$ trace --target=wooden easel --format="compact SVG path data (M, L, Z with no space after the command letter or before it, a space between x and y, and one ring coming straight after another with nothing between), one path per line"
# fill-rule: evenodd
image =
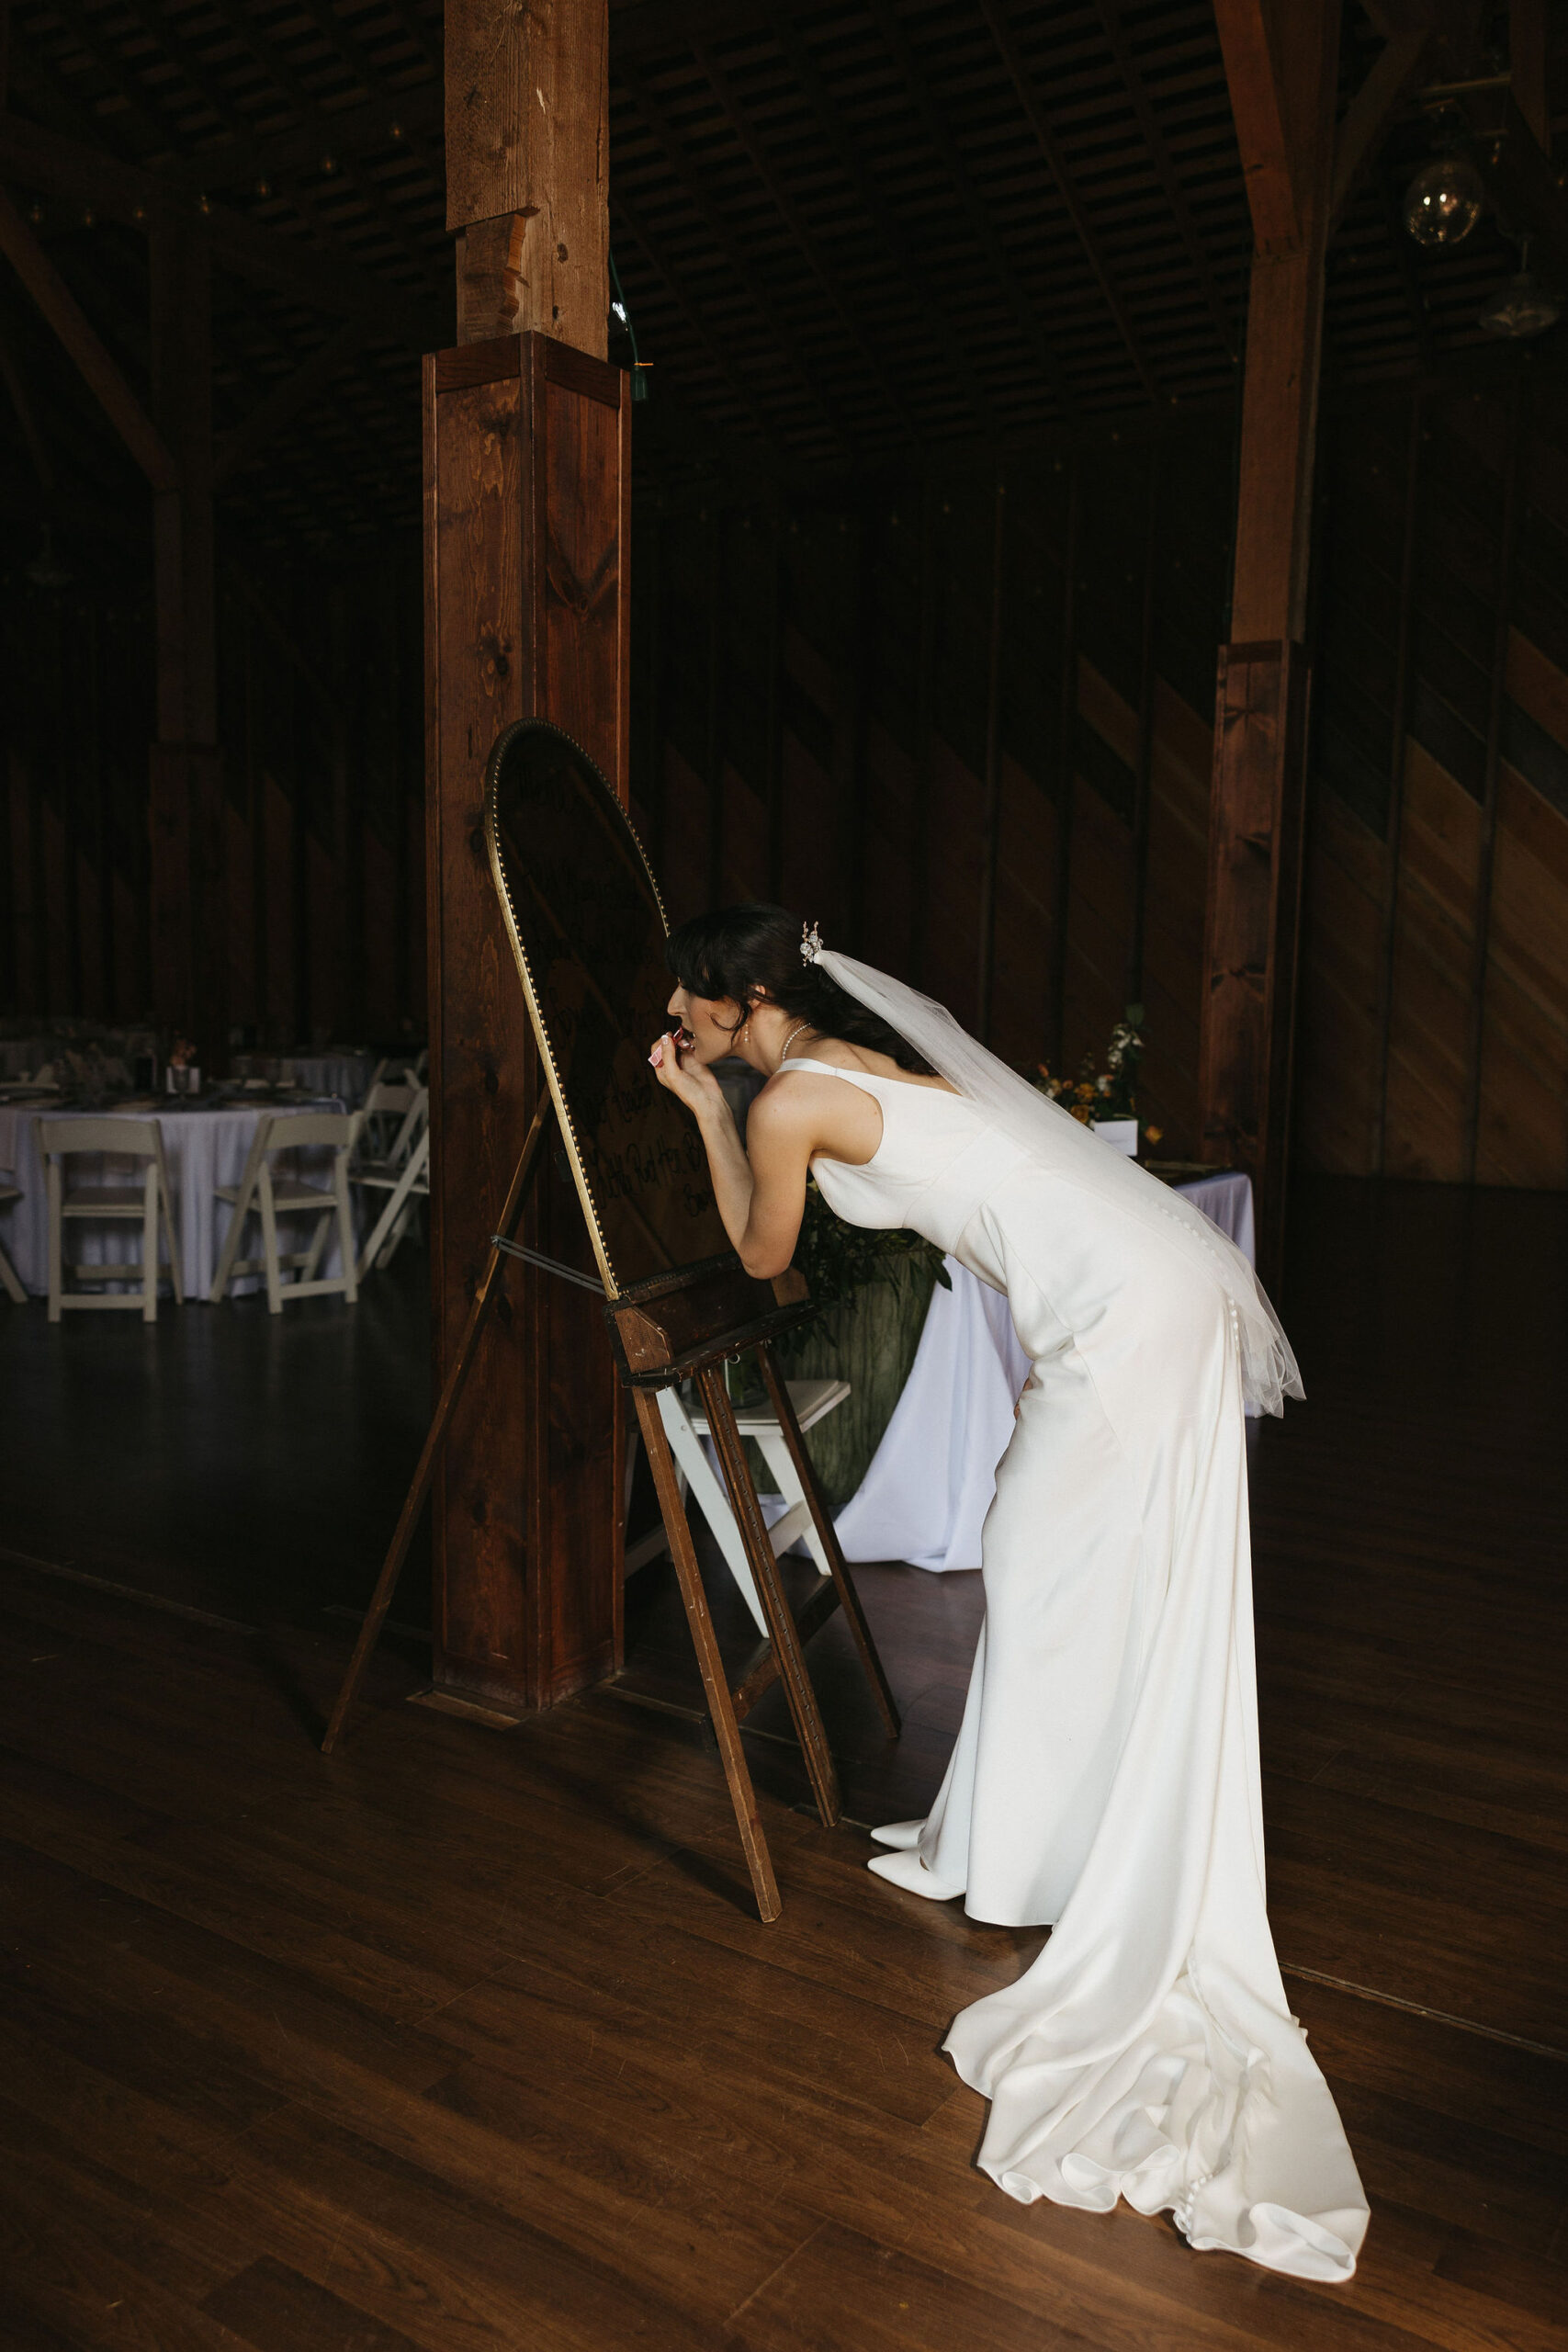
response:
M792 1272L771 1283L753 1279L728 1255L631 1285L605 1301L621 1374L632 1391L716 1736L761 1917L775 1920L782 1904L739 1734L739 1724L775 1679L781 1679L823 1826L834 1826L841 1811L838 1777L803 1653L804 1643L841 1605L890 1737L899 1734L900 1718L812 1468L786 1385L772 1356L772 1340L805 1320L808 1308L804 1281ZM725 1670L655 1391L691 1377L696 1381L769 1630L769 1640L733 1690ZM342 1732L366 1664L378 1640L457 1405L462 1394L507 1254L598 1292L600 1283L519 1244L513 1238L534 1176L553 1102L544 1094L531 1123L484 1270L321 1744L330 1754ZM829 1565L795 1619L790 1611L723 1374L726 1362L753 1348Z

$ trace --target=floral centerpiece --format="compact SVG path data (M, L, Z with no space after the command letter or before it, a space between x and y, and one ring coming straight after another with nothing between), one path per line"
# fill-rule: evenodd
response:
M1096 1071L1094 1054L1085 1054L1077 1079L1055 1076L1044 1062L1038 1063L1029 1080L1085 1125L1137 1119L1136 1080L1145 1042L1143 1032L1144 1010L1142 1004L1128 1004L1122 1019L1112 1027L1103 1069ZM1140 1129L1142 1141L1156 1145L1163 1136L1160 1127L1149 1125Z

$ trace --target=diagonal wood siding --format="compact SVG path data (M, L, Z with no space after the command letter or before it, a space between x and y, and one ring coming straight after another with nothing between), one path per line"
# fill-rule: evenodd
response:
M1322 608L1296 1134L1303 1164L1331 1170L1539 1187L1568 1186L1568 395L1548 377L1506 398L1459 396L1404 401L1331 425L1319 596Z

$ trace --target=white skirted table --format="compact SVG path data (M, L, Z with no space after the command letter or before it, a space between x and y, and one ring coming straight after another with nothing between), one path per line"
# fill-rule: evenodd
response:
M980 1533L995 1491L995 1468L1012 1434L1016 1404L1031 1368L1014 1331L1006 1299L949 1258L944 1261L952 1287L935 1288L913 1365L891 1419L860 1487L835 1519L841 1546L848 1561L904 1561L927 1570L974 1569L980 1566ZM1252 1186L1246 1173L1225 1171L1178 1187L1253 1260L1255 1246Z
M311 1095L336 1097L345 1108L357 1109L364 1100L375 1063L367 1053L328 1049L318 1053L243 1054L233 1057L232 1071L237 1078L273 1075L292 1081Z
M215 1273L232 1209L216 1197L217 1185L239 1183L262 1115L288 1117L341 1104L315 1102L282 1105L205 1104L198 1100L186 1107L132 1108L79 1114L85 1116L157 1117L163 1137L186 1299L205 1301ZM9 1171L22 1196L0 1214L0 1237L25 1288L35 1295L48 1295L48 1218L46 1181L37 1132L39 1119L70 1119L73 1113L35 1102L0 1107L0 1170ZM94 1266L118 1264L140 1258L140 1227L85 1224L73 1238L76 1262ZM69 1183L102 1182L111 1161L93 1154L70 1163ZM315 1182L326 1182L331 1171L331 1151L300 1152L300 1171ZM341 1272L341 1257L334 1232L321 1268L327 1275ZM242 1279L235 1290L260 1288L260 1275ZM130 1161L107 1181L129 1180Z

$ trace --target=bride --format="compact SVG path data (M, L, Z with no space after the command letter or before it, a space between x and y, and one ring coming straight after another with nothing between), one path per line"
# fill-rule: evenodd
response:
M669 939L676 1029L651 1048L656 1076L696 1117L724 1223L748 1272L770 1278L792 1261L809 1171L838 1215L862 1227L912 1227L1004 1295L1032 1365L982 1542L986 1612L959 1736L930 1816L873 1832L888 1850L869 1867L897 1886L1005 1926L1051 1925L1044 1951L1017 1983L961 2012L944 2044L963 2078L992 2101L979 2162L1009 2194L1104 2211L1122 2197L1145 2213L1168 2209L1194 2248L1226 2248L1279 2271L1328 2282L1350 2278L1368 2220L1365 2199L1333 2100L1287 2005L1265 1910L1243 1406L1273 1411L1302 1389L1290 1347L1247 1262L1208 1220L997 1061L937 1005L887 976L830 951L781 908L750 903L688 922ZM744 1146L710 1065L737 1053L767 1080L750 1106Z

